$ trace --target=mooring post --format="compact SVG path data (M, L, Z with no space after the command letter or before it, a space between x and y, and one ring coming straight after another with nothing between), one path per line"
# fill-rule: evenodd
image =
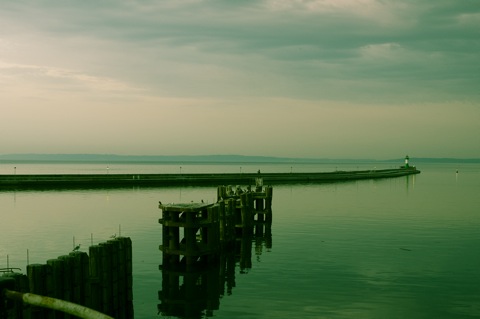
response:
M228 241L231 242L233 241L235 236L236 218L236 200L234 199L228 199L226 202L226 208L225 212L226 218L226 230Z
M118 245L119 247L119 242L115 240L109 240L105 243L110 246L110 251L111 265L109 270L111 274L111 297L112 303L111 301L112 308L109 314L116 318L119 318L119 292L118 280L119 274L118 270L119 256L119 252Z
M122 319L133 318L133 303L132 280L131 249L132 247L130 238L124 237L118 237L114 240L118 241L118 247L119 251L118 256L118 288L119 310L119 314L117 315L117 319Z
M113 307L113 297L112 295L113 291L112 282L113 275L111 271L112 267L112 245L107 242L98 244L102 247L101 253L102 265L102 282L101 284L103 295L102 313L111 314Z
M247 229L249 225L249 211L247 194L246 193L242 194L241 194L240 198L241 206L241 219L242 233L243 233L248 230Z
M127 237L120 237L119 240L121 240L124 245L125 249L125 256L126 278L126 318L134 318L133 297L133 272L132 249L132 242L131 238Z
M273 191L273 187L271 186L269 186L265 188L265 206L266 216L265 221L270 224L272 223L272 209Z
M85 299L84 299L86 291L85 287L87 283L88 277L86 273L88 274L88 257L87 253L78 251L74 251L69 254L71 259L72 271L72 280L70 289L73 291L70 301L81 304L85 304ZM85 260L87 260L87 264L85 264Z
M226 225L225 206L225 201L221 200L222 201L217 202L218 207L219 221L219 241L221 246L223 247L226 243Z
M262 187L257 187L255 191L257 197L255 200L255 212L253 212L257 214L257 221L259 222L263 222L264 220L264 208L265 210L264 199L262 195L261 197L262 191Z
M63 299L68 301L72 301L73 299L73 292L71 288L73 283L73 257L69 255L63 255L58 257L58 259L62 260L64 264L63 281Z
M242 234L246 234L251 233L252 229L251 230L253 218L253 212L252 208L253 204L253 198L252 193L244 193L240 195L241 205L241 210L242 230Z
M217 202L223 200L221 199L225 200L226 198L226 186L225 186L221 185L223 186L218 186L217 189Z
M15 279L10 277L4 276L0 276L0 318L9 318L9 313L14 307L12 303L7 301L4 291L7 289L11 290L15 289Z
M196 248L196 233L197 229L195 227L195 218L196 212L185 211L184 214L186 214L186 222L184 226L185 252L185 256L187 268L188 269L193 266L197 259L196 252L195 254Z
M220 238L221 240L220 227L221 223L219 219L220 211L220 205L215 205L208 208L207 211L209 223L205 230L206 230L207 234L205 240L206 238L207 245L209 250L218 252L220 248ZM217 253L213 254L208 254L217 257Z
M27 292L29 291L29 285L28 278L26 274L18 273L14 273L12 272L4 274L4 277L12 278L15 282L14 290L18 291ZM11 301L13 304L13 309L9 311L11 318L23 318L27 316L25 308L21 301Z
M94 245L89 247L89 270L90 292L90 299L87 305L92 308L98 310L102 310L103 299L103 295L102 286L103 278L102 252L102 248L98 245Z
M43 295L48 294L47 289L45 278L47 277L47 265L43 264L28 264L27 267L27 274L29 282L29 289L31 293L37 294L41 294ZM30 307L28 311L29 311L31 317L36 318L46 318L48 313L46 309L42 308L34 307Z

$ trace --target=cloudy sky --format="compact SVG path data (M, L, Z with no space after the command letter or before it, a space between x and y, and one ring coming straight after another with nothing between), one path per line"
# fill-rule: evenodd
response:
M229 154L329 158L397 158L408 154L413 157L480 157L480 3L475 0L425 0L421 1L373 0L160 0L156 1L116 0L10 0L0 2L0 154L21 153L101 153L133 155L184 155Z

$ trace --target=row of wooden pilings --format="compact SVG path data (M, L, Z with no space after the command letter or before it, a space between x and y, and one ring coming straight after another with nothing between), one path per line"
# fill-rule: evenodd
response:
M239 187L219 186L217 190L217 202L213 204L199 203L173 204L159 204L163 216L159 221L162 226L163 241L160 247L163 257L163 263L160 267L162 274L162 289L159 293L159 301L158 310L162 315L186 318L201 318L212 316L214 310L218 310L221 296L230 295L235 284L235 264L239 263L241 273L247 273L251 267L252 243L256 243L255 251L259 254L264 243L268 249L272 246L271 234L272 214L272 187L263 187L259 182L253 192L249 187L245 191Z
M55 259L50 259L44 264L27 264L27 274L23 274L9 271L0 276L0 292L4 289L50 297L71 302L82 305L118 319L133 319L133 288L132 265L132 243L129 237L118 237L89 247L89 253L74 250L67 255L62 255ZM8 300L0 293L0 318L11 319L67 319L76 317L61 312L45 308L26 305L20 302Z
M162 218L158 220L162 227L162 244L159 248L163 253L163 265L170 264L176 267L183 264L188 268L195 265L198 261L204 262L216 257L221 250L235 241L238 235L252 233L254 223L272 223L272 199L273 191L272 187L266 187L263 191L261 183L253 192L249 189L243 190L238 186L235 191L229 186L219 186L217 192L217 203L213 204L202 203L158 204L162 212Z

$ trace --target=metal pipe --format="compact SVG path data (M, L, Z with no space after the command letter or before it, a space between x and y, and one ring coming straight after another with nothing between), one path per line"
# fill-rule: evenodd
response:
M114 318L89 308L73 303L54 298L42 296L30 293L22 293L5 289L4 288L4 293L7 298L18 301L22 301L27 304L51 309L60 311L76 316L80 318L89 319L114 319Z

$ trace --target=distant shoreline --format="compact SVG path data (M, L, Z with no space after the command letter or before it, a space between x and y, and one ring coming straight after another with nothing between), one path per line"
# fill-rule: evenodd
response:
M117 163L122 164L208 164L281 164L349 164L380 163L403 163L404 158L382 160L370 159L339 159L317 158L298 158L255 156L231 155L210 155L190 156L186 155L174 156L141 156L125 155L103 154L5 154L0 156L0 163L25 163L50 164L61 163L84 164L94 163L111 164ZM411 163L480 163L480 158L469 158L465 159L457 158L422 158L410 157Z

